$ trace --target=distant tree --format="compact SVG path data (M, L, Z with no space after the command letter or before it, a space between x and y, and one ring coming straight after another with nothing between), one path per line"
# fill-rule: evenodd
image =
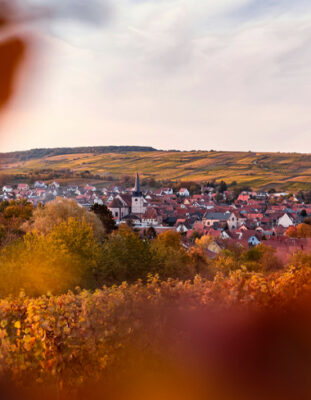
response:
M130 229L126 224L122 224L118 230L113 232L103 244L103 259L101 269L100 280L104 283L110 284L121 283L124 281L133 282L139 279L145 279L149 273L155 273L153 266L153 253L151 250L149 240L141 240L139 234Z
M146 230L146 234L145 236L150 240L155 239L157 237L157 233L155 229L153 228L155 227L150 226L152 227L150 227Z
M246 266L248 270L252 271L263 272L275 271L280 269L284 266L281 261L276 254L276 250L270 246L265 245L261 244L260 245L252 248L245 253L241 258L242 263Z
M293 237L297 237L297 228L294 226L290 226L286 231L286 236Z
M22 228L23 224L31 218L33 213L33 205L25 200L12 200L10 201L6 201L0 202L0 228L0 247L5 246L9 244L13 241L18 239L22 237L25 233Z
M219 202L223 201L224 198L222 193L217 193L215 197L215 199L218 203Z
M2 186L9 183L12 179L12 176L5 174L1 173L0 176L0 186Z
M222 180L219 185L218 187L218 191L221 193L223 193L227 190L227 186L226 182L225 182Z
M178 192L181 187L183 187L188 189L191 195L196 194L200 194L201 192L201 185L196 182L190 181L186 182L182 182L174 183L173 186L174 192Z
M96 214L98 216L102 223L104 227L107 234L109 234L116 229L116 225L115 221L111 212L106 205L95 204L91 206L90 210Z
M3 212L4 218L10 219L11 218L18 218L22 220L26 220L30 219L33 213L33 205L29 202L26 200L13 200L9 202L4 202Z
M303 223L297 226L297 236L300 238L311 238L311 225Z
M130 187L134 186L135 180L133 176L129 175L125 175L123 176L122 176L120 180L121 184L125 185L126 187Z
M204 235L200 237L202 238L197 238L195 241L195 245L199 248L204 251L208 250L208 249L210 245L213 241L213 238L209 235Z
M153 178L146 178L142 179L142 186L149 188L161 188L159 187L166 185L163 182L157 181ZM167 185L170 186L170 184Z
M299 191L296 195L297 199L301 202L305 200L305 197L303 192L301 191Z
M154 263L153 270L163 279L172 278L189 279L193 277L195 273L195 268L191 261L191 257L181 244L181 236L179 233L169 230L158 235L157 239L151 242L151 246L154 256Z
M196 240L196 239L200 239L202 237L202 233L198 232L199 231L194 230L190 236L190 239L193 244Z
M101 239L105 231L102 223L98 216L79 205L75 200L57 197L55 200L48 203L43 207L37 208L33 213L33 218L22 226L27 232L34 231L45 234L53 230L55 226L67 220L71 217L75 218L81 221L84 220L92 226L94 235L97 239Z
M311 225L311 217L308 217L304 218L304 223L310 225Z
M286 232L286 235L291 237L302 238L311 238L311 225L304 223L297 225L297 227L289 227Z
M166 247L174 248L176 249L180 248L180 244L181 236L180 234L176 232L171 230L168 230L164 232L159 234L157 239L157 243Z
M0 294L18 294L23 288L27 295L33 296L45 294L49 292L57 294L63 293L78 286L88 289L94 289L97 285L97 271L102 257L101 248L94 236L92 226L84 220L70 218L53 227L50 232L45 235L36 231L26 234L22 240L13 243L0 251Z

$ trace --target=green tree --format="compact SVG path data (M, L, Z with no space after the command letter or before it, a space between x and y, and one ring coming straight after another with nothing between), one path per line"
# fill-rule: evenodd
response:
M96 214L98 216L102 223L104 227L106 233L109 234L116 229L116 225L115 221L111 212L106 205L94 204L91 208L90 210Z
M180 234L169 230L158 235L157 239L152 242L151 247L155 254L155 264L154 268L157 274L163 279L172 278L189 279L195 276L195 269L191 262L191 257L181 244L181 238Z
M45 235L36 231L26 234L22 240L15 242L0 251L0 294L18 294L22 288L29 295L40 295L48 292L57 293L63 293L78 286L91 289L97 286L97 273L102 255L100 246L94 236L92 226L84 220L70 218L56 226Z
M221 193L224 193L227 189L227 184L222 180L219 185L218 187L218 191Z
M136 232L124 224L120 227L118 231L113 232L103 244L103 259L101 267L101 279L103 283L113 284L116 283L120 283L124 281L133 282L141 278L142 279L146 278L148 274L156 272L153 267L154 260L154 256L151 250L149 239L142 240Z

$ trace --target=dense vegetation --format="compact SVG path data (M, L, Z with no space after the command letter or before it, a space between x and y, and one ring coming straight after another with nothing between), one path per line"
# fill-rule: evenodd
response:
M1 237L0 260L0 372L5 381L22 389L23 397L60 399L93 399L108 398L125 399L166 398L173 399L292 398L294 393L300 398L308 398L311 392L308 377L311 358L310 326L311 274L311 255L298 252L284 266L272 248L264 246L248 249L229 245L213 259L208 257L208 249L212 241L211 236L193 237L193 246L187 250L182 244L180 235L170 231L157 235L151 228L140 235L126 224L116 229L109 211L105 206L97 206L90 212L68 199L57 199L44 207L34 210L28 202L3 202L0 209Z
M229 245L224 242L225 249L212 259L208 257L208 251L213 239L207 236L192 238L193 244L189 249L185 248L179 233L167 231L157 235L154 229L150 228L141 233L136 232L132 227L122 223L117 230L111 214L106 206L94 206L90 212L77 204L74 200L59 198L33 210L30 203L14 201L1 203L0 214L0 246L0 296L13 294L17 296L22 289L28 295L34 296L43 295L47 293L61 294L76 287L93 290L104 285L120 284L125 281L133 284L140 278L144 283L150 275L157 276L163 280L170 278L185 280L192 279L199 274L203 277L212 280L219 271L226 276L231 272L242 268L246 270L267 273L281 269L283 265L276 255L274 249L262 245L252 249Z
M158 393L158 398L179 399L203 399L202 392L217 399L255 399L260 398L289 399L298 394L298 398L309 398L310 386L308 378L310 358L310 309L307 305L310 299L311 267L309 259L309 265L292 267L280 272L269 275L241 270L231 272L226 279L220 272L212 282L198 277L193 282L176 280L162 282L155 278L150 278L148 283L124 284L120 286L106 287L93 293L79 290L59 296L26 297L22 292L18 298L7 298L0 301L1 328L0 333L1 347L0 354L2 374L23 388L23 394L29 390L32 398L66 398L69 393L71 398L96 399L103 398L132 399L149 398L148 393Z

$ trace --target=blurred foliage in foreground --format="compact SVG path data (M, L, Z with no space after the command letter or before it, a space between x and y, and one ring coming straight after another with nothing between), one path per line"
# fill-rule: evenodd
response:
M311 267L292 267L269 275L241 270L231 272L226 279L220 272L212 282L196 276L193 282L176 280L160 281L156 278L150 278L146 285L141 282L130 285L124 283L120 286L105 287L92 293L88 291L77 291L58 296L46 296L30 298L21 293L19 297L1 299L0 304L1 374L22 389L25 396L29 390L33 398L74 398L96 399L103 398L128 399L158 398L175 399L196 399L211 398L215 399L250 398L291 399L295 394L300 398L310 394L311 328L310 319Z

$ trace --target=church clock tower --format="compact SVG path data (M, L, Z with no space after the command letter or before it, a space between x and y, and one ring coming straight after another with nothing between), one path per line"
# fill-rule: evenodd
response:
M144 199L141 191L140 184L139 175L137 172L136 177L134 190L132 193L132 207L131 211L133 214L137 214L140 216L145 213L146 209L144 205Z

